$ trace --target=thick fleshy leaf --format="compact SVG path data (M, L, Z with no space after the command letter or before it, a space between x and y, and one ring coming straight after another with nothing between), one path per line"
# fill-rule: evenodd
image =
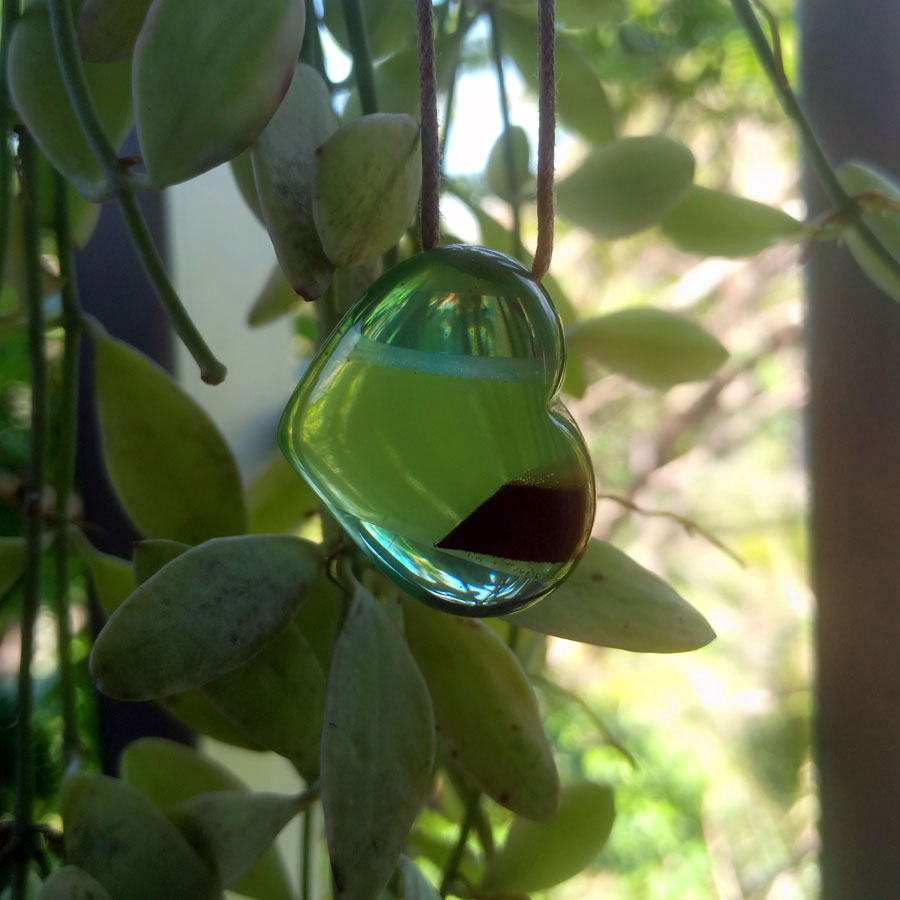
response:
M136 587L132 566L126 561L118 557L102 553L91 548L89 552L89 568L96 588L99 604L108 618L130 595Z
M494 194L508 201L514 198L510 177L510 171L507 162L506 134L502 132L495 142L489 154L486 172L488 186ZM515 193L521 196L522 191L529 177L530 153L530 146L527 132L519 126L512 126L510 130L513 148L514 178L518 188Z
M413 118L405 115L376 114L367 116L341 128L322 145L319 152L314 203L315 223L328 258L337 266L351 266L364 263L384 253L399 241L414 216L419 196L421 177L421 160L419 126Z
M401 856L399 866L403 881L403 900L440 900L440 895L437 890L425 877L419 868L407 856Z
M91 237L99 219L101 206L82 197L67 181L65 190L67 198L71 241L75 247L83 247ZM55 200L55 173L46 156L39 154L38 165L40 222L43 228L54 229L56 221Z
M435 748L434 719L426 685L400 633L380 605L365 589L357 585L354 602L336 646L328 683L322 750L322 799L333 877L339 896L348 900L374 900L380 896L396 865L414 819L426 797L430 783Z
M224 791L248 791L245 784L217 762L184 745L159 738L143 738L129 745L119 759L122 778L146 796L154 806L165 812L200 795ZM292 894L289 878L280 856L274 847L270 847L233 887L235 891L258 900L291 900Z
M250 750L260 751L264 749L233 722L216 709L200 690L191 690L158 699L159 704L176 719L198 734L207 736L224 743Z
M235 670L206 684L202 690L211 703L262 746L291 760L306 781L313 781L319 774L321 737L326 678L313 650L296 624L290 623L258 654Z
M130 59L137 38L145 19L152 0L84 0L77 22L77 39L82 58L93 63L110 63Z
M294 620L315 653L323 673L329 673L335 641L339 631L342 617L343 593L327 575L319 578L314 584Z
M99 690L118 699L135 700L163 697L203 685L233 670L262 650L287 624L320 571L322 558L313 544L287 536L248 536L213 540L192 549L173 560L142 585L112 615L98 637L91 654L91 671Z
M168 540L150 540L136 543L134 547L133 562L136 586L141 585L166 564L190 549L190 545Z
M247 501L249 512L249 530L254 533L276 533L295 532L318 508L318 499L310 487L290 466L280 451L276 451L267 466L248 490Z
M440 870L444 871L456 845L455 836L446 838L438 837L431 831L427 831L423 828L416 827L410 834L408 844L408 853L426 858ZM483 866L478 856L467 846L464 851L457 870L469 883L474 884L480 881L483 873Z
M253 171L251 155L251 148L248 148L230 160L229 164L237 186L243 199L251 211L262 224L263 217Z
M663 136L645 136L620 139L593 151L581 165L557 185L558 208L561 216L605 239L615 239L629 236L657 224L681 203L692 187L695 163L691 151L681 143Z
M154 185L161 187L183 181L234 157L255 141L278 107L288 88L303 38L305 11L304 0L190 0L154 0L134 50L134 108L143 157Z
M739 257L753 255L780 242L799 237L804 231L803 224L781 210L752 200L705 188L694 186L680 204L661 223L661 231L683 251L709 256Z
M69 865L53 872L44 883L38 896L40 900L112 900L107 890L94 877L84 870L77 867Z
M14 105L44 154L77 190L88 195L96 193L103 183L100 169L76 119L56 59L48 11L44 3L36 3L26 7L12 35L8 68L9 86ZM84 69L92 99L111 143L117 148L128 134L132 119L130 70L128 63L101 65L86 63Z
M304 63L297 63L291 85L282 103L252 148L251 156L256 185L264 220L282 270L297 294L310 301L319 298L330 283L334 267L326 256L314 222L313 203L318 148L337 130L338 121L333 109L329 89L317 71Z
M882 290L896 300L900 300L900 280L895 271L870 248L854 229L848 228L842 232L842 236L861 269ZM852 162L840 166L838 176L845 189L853 195L871 191L875 191L892 200L900 202L900 187L894 177L867 163ZM895 259L900 260L900 212L887 210L867 209L863 213L863 220L881 241Z
M194 544L215 537L241 533L246 529L246 514L239 471L232 453L207 413L162 370L141 353L105 335L96 335L96 391L104 454L111 479L129 516L145 537L169 539Z
M311 804L310 796L295 796L270 793L253 793L243 790L227 790L196 796L169 810L168 816L215 875L221 885L231 887L249 872L291 819Z
M368 0L360 5L366 27L366 31L372 53L377 58L392 52L403 42L408 42L414 37L416 29L415 9L405 0ZM324 0L324 22L336 41L349 51L349 41L347 33L342 0Z
M608 786L582 781L564 788L558 813L550 822L538 824L519 819L514 821L503 847L490 862L480 891L490 894L522 894L545 890L571 878L590 865L606 844L615 818L614 794Z
M718 340L689 318L650 307L635 307L576 323L567 332L567 339L570 346L585 357L595 359L607 367L642 383L659 388L666 388L676 384L710 378L728 359L728 353Z
M1 538L0 543L0 600L13 587L22 575L25 552L25 542L23 538Z
M560 122L566 127L581 134L592 144L602 144L615 138L614 113L598 76L581 47L564 34L557 34L555 52L557 91L556 111ZM505 50L512 58L530 89L536 93L539 86L537 17L520 15L511 11L503 11L500 19Z
M281 268L278 264L268 279L251 307L247 320L248 325L256 327L267 324L282 316L297 310L299 299L298 294L287 280Z
M200 859L171 823L139 792L121 780L100 775L76 772L65 776L62 791L62 811L67 861L89 872L115 897L137 900L203 900L218 896L216 885Z
M693 650L706 645L716 636L706 619L661 579L606 542L592 539L575 571L558 589L538 604L505 617L507 621L543 633L579 642L640 652L672 653Z
M453 616L435 611L409 599L404 606L407 641L428 686L432 699L436 722L453 755L483 792L521 816L547 821L558 809L559 781L551 747L543 729L537 701L527 677L513 652L492 630L479 620Z

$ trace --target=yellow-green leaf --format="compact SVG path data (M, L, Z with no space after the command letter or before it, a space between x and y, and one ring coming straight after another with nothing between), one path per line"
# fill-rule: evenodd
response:
M132 566L126 561L118 557L103 553L89 548L89 569L95 585L100 605L108 618L127 598L134 591L135 581Z
M247 791L246 784L218 763L187 746L159 738L143 738L129 745L120 758L121 775L126 782L146 796L157 809L166 812L196 796L221 791ZM232 888L240 894L260 900L291 900L292 893L286 869L278 852L271 846Z
M606 542L592 539L576 569L560 587L542 601L527 609L505 617L507 621L539 632L594 645L612 647L639 652L673 653L694 650L715 639L715 633L703 616L661 579Z
M130 59L137 38L143 24L152 0L84 0L77 22L77 39L82 58L91 63L107 63Z
M87 200L66 181L65 190L68 206L70 234L73 245L80 248L88 242L98 222L101 208L99 204ZM43 228L53 229L56 223L55 172L47 158L41 153L38 158L38 188L40 215L40 222Z
M14 105L44 154L78 191L87 195L95 194L104 182L99 166L82 132L70 103L62 76L57 64L48 11L44 2L27 5L15 27L11 41L8 66L9 87ZM84 70L90 93L108 138L116 148L120 145L129 131L132 119L130 66L127 62L102 65L85 63Z
M320 147L316 177L316 189L313 208L315 223L326 254L336 266L352 266L367 262L387 251L399 241L415 214L419 196L421 177L420 136L418 122L406 115L376 114L367 116L340 128Z
M185 552L190 549L190 545L168 540L150 540L136 543L134 547L133 562L136 585L141 585L165 565Z
M134 108L143 157L154 186L161 187L186 180L234 157L254 142L278 107L289 86L304 33L305 9L304 0L193 0L154 0L134 49Z
M43 885L38 896L39 900L112 900L107 890L92 876L87 872L75 866L65 866L51 873Z
M157 701L166 711L193 731L212 738L218 741L251 750L260 751L264 749L233 722L215 708L200 690L190 690L162 698Z
M691 151L681 143L663 136L645 136L620 139L594 150L580 166L557 185L559 214L603 239L615 239L629 236L657 224L681 203L692 187L695 163Z
M333 876L337 891L343 900L376 900L387 884L407 840L408 833L430 787L435 742L433 714L426 685L400 633L376 600L357 584L354 602L335 649L328 684L322 751L322 801Z
M96 392L104 455L112 482L131 519L146 538L162 538L193 544L215 537L241 533L246 530L246 514L239 471L232 453L207 413L158 366L127 345L103 335L96 339Z
M25 542L23 538L1 538L0 543L0 600L13 587L22 575L25 553Z
M243 199L258 220L262 223L263 217L254 177L251 156L251 150L249 147L231 159L229 163L234 179Z
M780 242L800 236L804 230L802 223L781 210L756 201L705 188L694 186L684 199L661 223L662 233L683 251L710 256L739 257L753 255Z
M606 844L615 818L614 794L608 786L587 782L580 782L563 788L559 811L551 821L539 824L518 819L513 822L504 845L489 864L480 890L488 894L522 894L545 890L573 877L590 865Z
M306 482L293 470L280 451L276 451L271 458L270 462L248 490L247 501L249 512L249 530L254 533L290 533L296 531L318 508L318 499Z
M517 814L539 820L549 819L556 812L559 796L559 783L551 746L544 732L535 695L521 665L507 645L485 624L475 619L452 616L435 611L409 599L404 606L407 640L431 693L437 725L454 756L482 791Z
M403 881L403 900L440 900L440 895L437 890L425 877L421 871L406 855L400 857L399 867Z
M569 346L584 357L594 359L611 369L642 383L659 388L666 388L676 384L710 378L728 359L728 353L718 340L689 318L650 307L635 307L576 323L566 332Z
M198 856L169 821L140 793L120 779L74 771L65 777L62 789L62 810L67 861L91 873L114 897L132 900L205 900L217 897L218 891L213 879Z
M152 699L199 687L241 665L263 649L288 623L321 569L322 561L315 545L288 536L250 536L212 540L183 553L140 586L111 616L95 642L91 655L91 672L100 691L122 700Z
M298 295L286 278L280 266L276 265L253 304L247 318L248 325L255 327L261 326L269 323L280 317L296 310L300 301Z

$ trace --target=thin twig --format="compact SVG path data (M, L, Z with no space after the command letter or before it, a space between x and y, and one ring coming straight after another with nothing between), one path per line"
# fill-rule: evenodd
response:
M539 126L537 172L537 243L532 270L534 277L539 281L549 270L553 249L554 227L554 206L553 187L555 163L555 123L556 101L555 66L555 0L538 0L539 31Z
M437 108L437 90L435 60L435 48L432 0L416 0L418 43L418 73L419 79L422 164L421 219L422 243L424 250L431 250L439 244L440 220L439 208L441 163Z
M9 143L9 129L12 110L6 73L11 37L18 15L19 3L10 1L2 4L2 32L0 32L0 139L2 143L0 147L0 287L4 282L9 229L12 205L12 160Z
M378 106L374 70L365 22L361 11L360 0L343 0L343 10L353 63L353 72L359 94L361 111L365 115L377 112Z
M440 888L440 897L446 897L457 874L458 869L464 855L469 834L474 823L480 800L481 792L474 788L467 799L457 841L447 861L442 877Z

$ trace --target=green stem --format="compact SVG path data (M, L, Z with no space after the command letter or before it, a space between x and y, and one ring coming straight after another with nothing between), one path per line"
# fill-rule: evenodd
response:
M11 37L18 15L19 0L9 0L2 5L2 22L0 36L0 139L3 143L0 147L0 288L4 285L10 216L12 205L12 158L10 154L8 129L12 112L6 73Z
M224 380L227 370L216 358L200 335L169 280L134 197L136 181L120 163L116 152L106 135L90 94L76 43L72 10L69 0L48 0L55 51L71 105L81 128L103 174L106 192L118 201L132 240L155 289L172 322L174 328L200 368L202 380L210 384L217 384Z
M80 751L77 722L75 685L71 659L71 634L70 630L67 523L69 501L74 479L77 426L79 364L82 322L71 241L67 183L59 173L54 174L56 240L61 280L62 320L65 336L58 435L60 449L55 482L56 501L55 510L57 517L55 547L57 641L63 718L63 742L64 758L67 765L76 759Z
M360 0L343 0L343 9L353 63L354 75L359 93L362 113L366 115L378 112L378 107L374 71L365 22L361 11Z
M456 875L464 854L468 837L478 812L480 797L480 792L476 789L471 792L467 801L457 841L447 861L442 877L440 888L440 894L442 898L448 894Z
M324 56L319 29L319 22L315 6L314 0L305 0L306 20L304 35L300 56L301 60L316 69L330 87L330 80L327 75L324 62Z
M796 126L808 159L832 203L846 214L852 227L869 248L896 276L900 279L900 263L863 220L859 204L845 191L816 134L801 107L789 83L753 10L750 0L730 0L736 15L747 33L756 55L771 83L783 110Z
M227 371L224 365L217 360L194 324L170 281L163 262L140 210L135 195L123 192L118 198L126 226L153 287L166 308L175 329L201 369L201 377L204 382L215 385L223 381Z
M523 260L523 248L521 234L521 217L519 195L519 179L516 170L515 148L511 126L503 63L502 42L501 32L496 4L492 3L488 9L491 28L492 53L495 67L503 128L503 142L505 162L509 180L510 198L509 203L511 208L513 221L512 235L513 241L513 254L518 260Z
M33 838L32 825L35 779L32 726L33 701L31 671L35 622L40 605L45 444L47 400L45 358L45 336L43 314L36 148L30 135L23 130L18 137L24 200L24 225L25 263L31 393L31 411L29 464L26 480L24 504L26 524L26 546L21 624L21 652L18 676L17 703L15 828L24 850L15 863L12 888L12 900L24 900L27 869Z

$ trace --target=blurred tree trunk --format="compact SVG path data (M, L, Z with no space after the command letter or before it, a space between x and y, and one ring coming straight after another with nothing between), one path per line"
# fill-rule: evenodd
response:
M808 429L812 511L812 571L818 606L816 649L818 703L815 740L820 782L823 900L894 900L900 896L900 308L866 279L846 250L829 244L812 247L807 262L808 365L810 382ZM801 15L802 101L834 165L854 157L867 159L900 176L900 54L900 4L895 0L804 0ZM813 173L806 173L806 191L812 216L830 208Z

